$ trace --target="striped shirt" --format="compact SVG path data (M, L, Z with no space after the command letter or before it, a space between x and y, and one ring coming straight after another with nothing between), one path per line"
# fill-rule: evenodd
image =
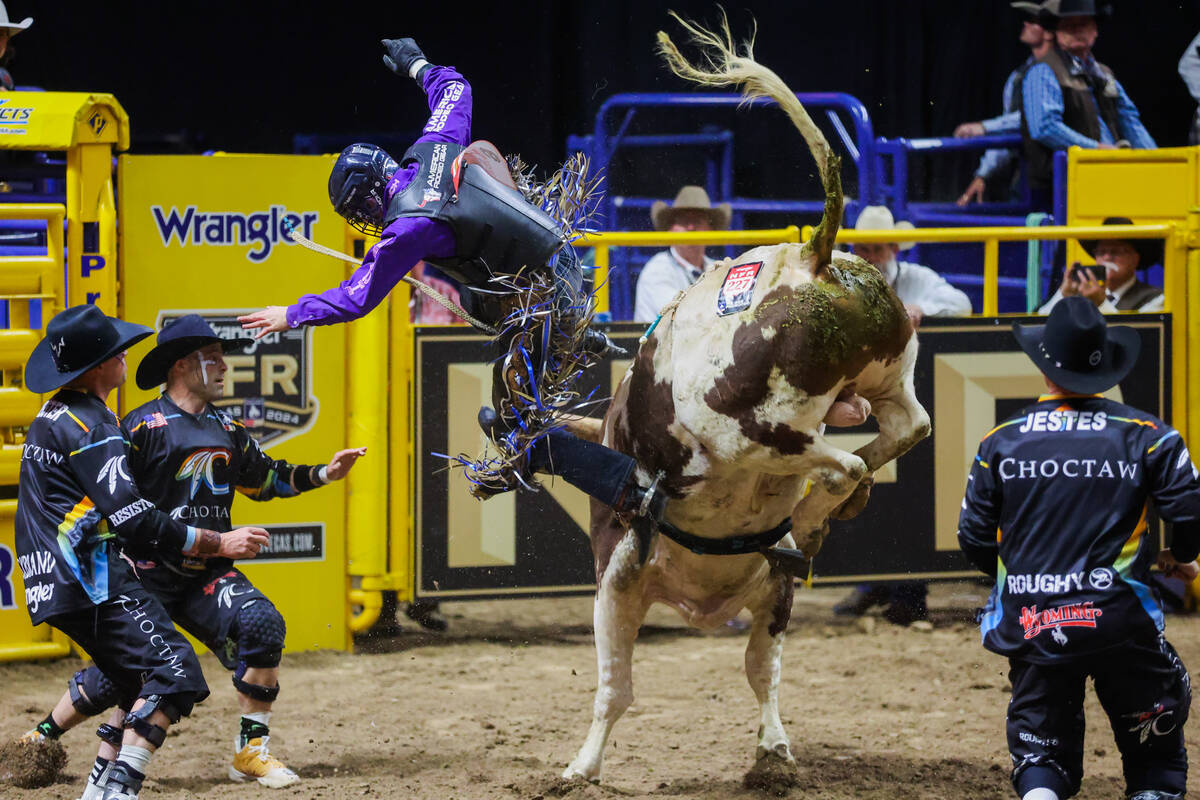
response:
M1029 69L1023 82L1023 99L1027 126L1031 137L1051 149L1065 149L1073 145L1094 150L1101 143L1114 144L1117 139L1102 118L1098 117L1100 132L1099 141L1090 138L1069 127L1063 120L1064 104L1062 91L1052 67L1040 62ZM1157 144L1141 122L1139 112L1115 77L1112 81L1117 93L1117 111L1120 129L1117 133L1135 149L1155 149ZM1096 68L1094 59L1089 58L1086 63L1074 56L1064 54L1072 75L1082 75L1090 68Z

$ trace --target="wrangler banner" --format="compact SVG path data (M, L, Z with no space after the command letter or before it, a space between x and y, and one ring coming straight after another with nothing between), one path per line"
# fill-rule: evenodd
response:
M326 188L331 156L220 155L216 156L122 156L119 161L120 252L122 268L121 315L126 320L156 327L191 312L204 316L222 339L244 335L236 316L270 305L289 305L304 293L321 291L345 279L348 265L301 248L286 238L286 225L327 246L341 247L346 226L329 205ZM214 404L243 423L270 456L299 464L323 464L346 445L346 326L332 326L276 332L226 354L225 396ZM347 587L345 560L345 483L336 483L296 497L257 503L239 496L232 509L232 525L265 525L276 538L260 559L238 564L280 609L287 622L287 649L348 648L350 641L344 610ZM153 337L131 349L128 359L130 379L124 387L121 408L125 413L157 394L138 390L131 379L139 362L154 344ZM367 456L357 469L387 469Z
M417 499L416 594L433 597L477 597L582 592L594 590L592 555L586 534L588 499L562 481L543 476L544 492L502 495L481 503L470 498L464 477L437 454L477 453L483 441L475 419L479 406L490 401L491 353L484 337L444 328L417 328L415 358ZM815 582L829 584L881 579L974 577L978 574L958 550L956 528L968 471L983 435L1044 392L1041 374L1018 346L1010 330L1012 318L926 319L921 328L915 383L918 398L932 416L933 434L905 455L878 471L869 503L855 520L832 523L832 530L814 564ZM1135 328L1143 340L1140 359L1126 380L1105 395L1170 420L1169 315L1123 315L1120 322ZM873 419L860 428L830 429L825 436L838 447L851 452L875 437ZM589 374L599 397L611 395L630 361L600 364ZM619 344L635 353L644 325L618 324L609 332Z

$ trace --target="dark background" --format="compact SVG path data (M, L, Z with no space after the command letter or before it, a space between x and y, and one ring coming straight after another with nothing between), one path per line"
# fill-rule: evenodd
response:
M419 89L381 66L379 37L413 35L434 63L456 65L474 85L474 134L546 167L562 159L567 133L586 133L601 102L617 91L689 91L660 65L653 51L655 30L665 28L681 41L666 9L714 22L718 13L713 2L612 0L602 2L302 4L277 0L209 3L51 4L9 0L11 18L34 15L35 25L15 39L16 56L9 67L18 84L57 90L113 92L130 114L135 153L204 151L291 152L293 133L416 131L428 114ZM957 123L998 114L1003 80L1028 52L1018 43L1019 15L997 0L783 0L769 3L726 4L735 33L743 34L758 19L757 57L799 91L844 91L859 97L869 109L878 136L948 135ZM1175 0L1115 0L1113 17L1103 22L1096 56L1115 70L1160 146L1184 144L1194 104L1176 71L1177 59L1200 28L1200 3ZM812 168L798 136L767 112L742 115L737 124L737 194L790 198L809 193L803 178ZM672 195L679 183L699 177L697 167L677 158L636 171L625 189ZM941 198L960 190L973 164L966 158L917 176L918 188ZM697 130L706 120L691 118L674 124L671 130Z

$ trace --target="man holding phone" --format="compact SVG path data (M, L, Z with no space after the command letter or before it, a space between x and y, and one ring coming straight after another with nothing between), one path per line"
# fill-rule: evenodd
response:
M1081 245L1098 263L1094 265L1074 264L1066 271L1062 282L1052 297L1037 312L1046 315L1063 297L1081 296L1091 301L1101 313L1113 313L1119 311L1134 311L1148 313L1163 311L1163 297L1162 289L1137 279L1137 270L1162 261L1163 247L1161 241L1150 239L1114 239L1080 240ZM1102 225L1129 225L1134 224L1128 217L1107 217Z

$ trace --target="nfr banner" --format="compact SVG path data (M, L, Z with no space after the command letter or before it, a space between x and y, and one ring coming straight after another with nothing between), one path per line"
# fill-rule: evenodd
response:
M416 543L416 594L431 597L481 597L588 592L594 590L593 560L587 535L588 498L560 480L541 475L544 491L509 493L481 503L469 497L465 478L439 454L478 454L484 442L475 419L479 406L490 402L491 359L495 357L485 337L448 328L417 328L415 341ZM982 436L1043 393L1042 375L1019 348L1010 330L1011 318L928 319L922 324L915 378L917 396L933 418L933 435L878 472L869 504L855 520L832 523L832 531L815 562L815 580L822 584L886 579L968 577L977 574L957 549L956 527L968 470ZM1121 323L1135 327L1142 339L1141 358L1126 380L1105 395L1170 420L1169 315L1122 316ZM611 395L630 361L599 364L587 377L599 397ZM842 449L854 451L876 435L872 420L860 428L827 430L827 438ZM609 335L633 353L644 325L613 324Z

